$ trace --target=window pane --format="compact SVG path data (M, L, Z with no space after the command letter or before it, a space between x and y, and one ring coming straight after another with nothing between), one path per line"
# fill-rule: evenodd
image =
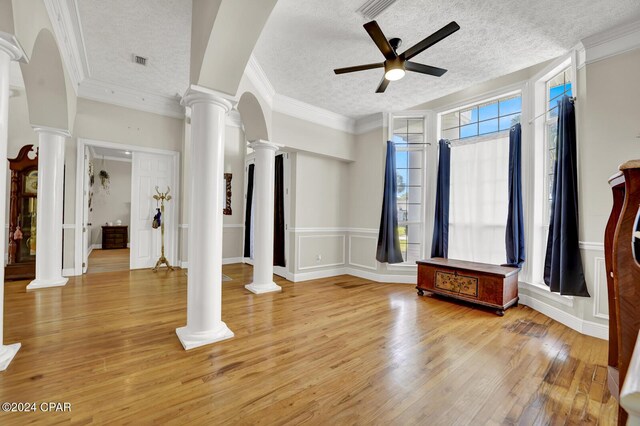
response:
M397 206L398 212L398 221L401 222L406 222L407 220L407 204L405 203L398 202Z
M520 113L522 108L521 104L522 100L521 96L517 96L509 99L501 100L500 103L500 115L503 116L515 113Z
M409 222L420 222L422 221L421 212L421 206L419 205L415 205L409 204L407 205L408 209L407 220Z
M408 151L396 150L396 168L398 169L403 168L407 168L408 164Z
M421 150L419 151L410 151L408 152L409 156L409 168L422 168L423 151Z
M409 134L408 137L408 142L411 144L419 144L424 143L424 135L422 134Z
M520 122L520 114L518 113L501 117L499 121L500 121L500 130L507 130L511 128L511 126L512 126Z
M481 121L479 124L479 134L484 134L496 132L499 130L499 127L498 118L486 121Z
M455 129L445 130L442 133L442 138L448 140L455 140L459 139L460 135L460 129L458 128L453 128Z
M409 224L407 228L408 228L408 232L407 239L409 244L419 244L422 240L421 230L422 226L419 224Z
M398 118L394 118L393 123L394 121L394 125L393 129L394 133L407 133L407 119Z
M459 125L459 118L460 114L459 111L455 111L450 113L442 115L441 118L441 123L442 129L448 129L456 127L460 126Z
M398 134L394 134L392 138L392 142L393 142L397 145L407 144L407 136L405 135Z
M422 200L421 201L422 195L422 187L416 186L411 186L407 188L408 192L408 201L409 203L420 204ZM409 206L410 211L411 210L411 206Z
M417 133L422 134L424 131L424 121L421 117L420 119L408 119L408 133L416 134Z
M476 136L478 135L478 127L476 123L460 127L460 139L464 138Z
M415 186L416 185L422 185L422 169L410 169L408 170L409 178L408 183L406 184Z
M496 101L488 104L480 105L479 110L479 120L485 120L494 118L498 117L498 102Z
M396 173L397 195L399 197L403 196L406 192L407 188L407 180L408 170L406 169L397 169Z
M468 109L460 112L460 124L463 125L476 122L478 121L478 111L477 107L473 107L475 108Z

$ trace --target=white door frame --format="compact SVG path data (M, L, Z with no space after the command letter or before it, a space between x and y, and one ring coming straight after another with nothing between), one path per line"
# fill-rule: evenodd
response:
M91 146L138 152L168 155L172 156L173 164L175 172L173 189L172 190L172 197L176 204L176 206L180 206L180 152L176 151L153 148L119 143L108 142L84 138L77 138L77 145L76 172L76 210L75 215L76 219L75 232L74 275L82 275L83 241L83 213L84 193L83 189L84 181L87 177L84 168L84 147ZM177 264L178 254L178 221L177 217L168 228L174 235L172 245L172 249L175 259L169 259L173 264ZM177 216L180 210L176 210Z

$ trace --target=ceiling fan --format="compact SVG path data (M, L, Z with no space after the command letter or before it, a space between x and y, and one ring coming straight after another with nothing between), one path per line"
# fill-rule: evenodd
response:
M364 24L364 27L385 58L384 62L334 69L335 74L342 74L384 67L385 74L375 93L383 93L386 89L390 81L395 81L403 78L406 70L440 77L448 70L423 64L412 62L409 60L460 29L460 25L453 21L399 55L396 50L401 46L402 40L398 38L387 39L375 20Z

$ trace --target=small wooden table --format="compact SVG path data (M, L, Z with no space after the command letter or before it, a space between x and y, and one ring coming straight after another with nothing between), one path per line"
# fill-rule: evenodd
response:
M127 248L128 238L128 226L124 225L122 226L102 226L102 249L116 249Z
M496 315L503 316L507 307L518 305L518 276L519 268L500 266L488 264L441 258L434 258L425 260L417 261L418 267L418 284L416 288L421 297L425 291L462 300L496 309Z

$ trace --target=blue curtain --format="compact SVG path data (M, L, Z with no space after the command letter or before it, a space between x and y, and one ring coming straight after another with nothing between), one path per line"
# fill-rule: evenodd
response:
M447 141L439 140L439 154L437 180L436 199L436 205L434 223L434 229L431 253L431 257L437 257L448 258L448 252L449 214L450 190L450 166L451 160L450 147Z
M399 240L398 229L397 202L396 152L395 147L392 141L388 141L387 146L384 189L382 210L381 217L378 241L376 258L379 262L388 263L402 263L403 259Z
M549 286L551 291L566 295L589 297L584 276L583 267L579 246L577 168L575 108L572 101L568 96L564 96L558 103L557 152L555 167L555 176L552 193L552 205L544 271L544 281Z
M509 199L507 223L505 236L507 260L507 265L512 266L522 267L525 260L525 241L522 196L521 161L521 124L519 123L511 127L509 138Z

